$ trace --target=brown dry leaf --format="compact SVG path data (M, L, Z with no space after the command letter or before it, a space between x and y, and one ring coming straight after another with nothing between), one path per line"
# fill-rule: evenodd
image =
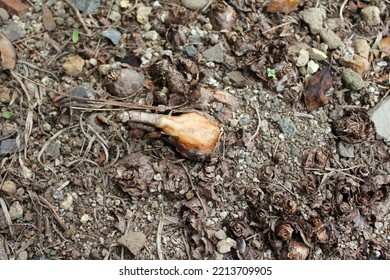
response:
M304 101L307 108L308 112L310 112L318 108L326 105L329 101L327 97L325 96L325 92L331 87L333 79L331 75L331 68L330 66L318 72L312 76L307 80L305 89L304 90Z
M390 56L390 36L386 36L388 37L382 38L379 42L379 48L382 52L382 57L385 57Z
M277 13L282 12L286 14L287 14L296 9L302 0L272 0L268 6L267 8L267 12L273 13Z
M362 76L364 73L370 70L370 65L369 61L365 58L355 54L352 60L348 60L342 59L340 61L342 65L353 70Z
M12 43L6 36L6 35L1 32L0 33L0 45L1 61L1 65L3 69L4 70L8 69L12 70L15 68L16 62L16 55L14 47Z

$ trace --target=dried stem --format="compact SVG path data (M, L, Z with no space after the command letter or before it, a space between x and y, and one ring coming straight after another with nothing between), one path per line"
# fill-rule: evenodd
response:
M78 19L84 30L87 34L89 36L93 35L87 26L78 9L73 3L68 0L62 0L68 5L69 5L71 9L75 12L76 16Z
M59 224L62 228L66 230L68 228L67 226L62 220L58 214L55 210L53 206L51 205L49 201L47 201L44 197L40 196L38 196L39 199L44 205L45 206L49 208L53 215L53 216L55 219Z

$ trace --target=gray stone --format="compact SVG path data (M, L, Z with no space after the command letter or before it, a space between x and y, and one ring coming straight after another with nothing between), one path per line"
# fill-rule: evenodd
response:
M219 63L222 63L224 60L224 49L221 43L219 43L208 49L202 53L203 55L207 61L211 61Z
M12 181L9 180L5 181L3 185L0 189L1 190L5 192L6 194L11 195L15 194L17 189L16 184Z
M237 247L238 251L242 254L244 254L246 250L246 243L244 238L238 238L237 241Z
M9 15L7 11L3 8L0 8L0 19L4 22L8 21L9 19Z
M139 92L143 89L144 77L142 73L129 68L123 68L119 70L119 75L117 79L113 83L109 84L107 88L111 94L121 97L127 97L134 94Z
M18 260L26 260L28 259L28 255L27 251L23 250L25 251L22 251L18 254L17 259Z
M184 51L188 57L192 57L190 58L196 57L197 53L197 51L196 47L192 45L189 45L185 47L184 50Z
M148 40L155 41L157 40L159 35L158 34L155 30L150 30L152 31L148 31L144 34L144 38Z
M371 118L375 125L378 136L387 140L390 140L390 97L387 97L387 98L383 100L370 111Z
M370 51L370 47L367 41L368 40L362 39L357 39L354 44L354 49L357 54L362 57L366 59L370 58L369 57Z
M299 13L299 17L309 26L311 33L315 35L319 33L323 27L323 22L326 17L326 12L324 9L318 8L311 8L304 10Z
M62 142L58 140L53 142L52 142L48 145L47 149L47 153L55 159L58 159L60 157L61 153L60 151Z
M325 28L320 31L320 35L323 41L327 44L329 49L335 49L343 45L342 40L331 30L327 28Z
M120 21L121 19L121 15L118 11L112 10L110 13L108 18L114 22L116 23Z
M223 254L221 254L216 251L214 251L214 253L212 255L212 260L223 260Z
M9 40L13 42L21 39L25 36L25 32L21 27L18 22L12 22L8 25L7 25L3 31L3 32L7 37Z
M326 20L326 26L330 29L334 31L335 31L341 28L344 28L345 24L344 23L341 19L342 18L330 18Z
M82 12L88 14L92 13L96 11L97 11L101 4L101 1L99 0L69 0Z
M144 246L146 242L146 236L141 232L128 232L128 233L124 235L118 239L118 243L124 246L129 249L130 252L135 256L139 254L141 250Z
M22 218L23 214L23 209L21 205L18 201L15 201L11 206L9 210L9 213L11 220L15 220L21 218Z
M318 61L323 61L327 59L327 55L323 52L315 48L310 48L309 51L309 55L310 59L312 59Z
M362 19L369 25L371 26L375 26L380 24L381 22L380 15L380 11L378 7L374 6L370 6L361 10Z
M0 155L4 155L13 153L17 147L16 141L17 140L12 138L10 139L6 139L1 141L0 144ZM24 145L22 144L20 144L19 149L19 151L22 151L24 147Z
M307 73L305 74L309 75L313 74L318 71L319 67L319 64L318 64L312 60L310 60L307 65Z
M205 6L208 1L209 0L181 0L182 5L187 8L191 10L197 10L201 9Z
M347 68L345 69L344 69L341 75L341 79L344 85L350 89L355 90L359 90L363 88L365 84L361 76L357 73L352 70L352 69Z
M225 231L221 229L219 230L217 232L216 231L214 235L218 240L222 240L226 239L227 236L226 235Z
M354 146L352 145L347 144L341 141L338 144L338 151L340 155L340 156L348 158L353 158L354 156Z
M307 50L303 49L299 52L299 56L296 62L296 66L298 67L302 67L306 65L308 63L309 59L309 52Z
M296 129L295 125L291 119L289 118L285 118L287 119L282 119L278 121L279 127L282 132L286 138L291 138L295 135Z
M228 238L225 239L218 242L216 246L217 250L220 254L222 254L230 252L232 247L236 247L237 243L236 241L228 237Z
M120 43L121 39L121 33L117 30L113 28L108 28L110 29L104 30L101 34L102 36L110 40L114 45L118 45Z

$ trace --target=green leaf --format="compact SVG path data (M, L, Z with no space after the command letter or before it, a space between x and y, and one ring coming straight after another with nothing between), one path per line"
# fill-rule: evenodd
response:
M79 31L76 27L75 29L73 29L72 37L72 41L75 43L77 43L79 39Z
M5 111L4 113L3 111L2 117L6 119L10 119L14 114L14 113L9 111Z
M275 70L271 68L267 68L267 77L270 78L274 78L272 79L276 78L276 72Z

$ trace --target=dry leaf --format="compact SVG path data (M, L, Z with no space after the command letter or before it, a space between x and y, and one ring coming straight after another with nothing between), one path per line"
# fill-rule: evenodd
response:
M382 38L379 42L379 48L382 52L382 57L390 56L390 36L386 36L388 37Z
M268 6L267 8L267 12L276 13L282 12L286 14L287 14L296 9L300 3L302 1L300 0L272 0Z
M3 69L4 70L8 69L12 70L15 68L16 62L16 55L14 47L11 41L1 32L0 33L0 45L1 61L1 65Z
M305 89L304 90L304 101L307 108L308 112L310 112L320 107L325 106L329 102L327 97L325 96L325 92L329 89L332 83L331 69L329 65L329 67L323 70L318 72L307 80Z

